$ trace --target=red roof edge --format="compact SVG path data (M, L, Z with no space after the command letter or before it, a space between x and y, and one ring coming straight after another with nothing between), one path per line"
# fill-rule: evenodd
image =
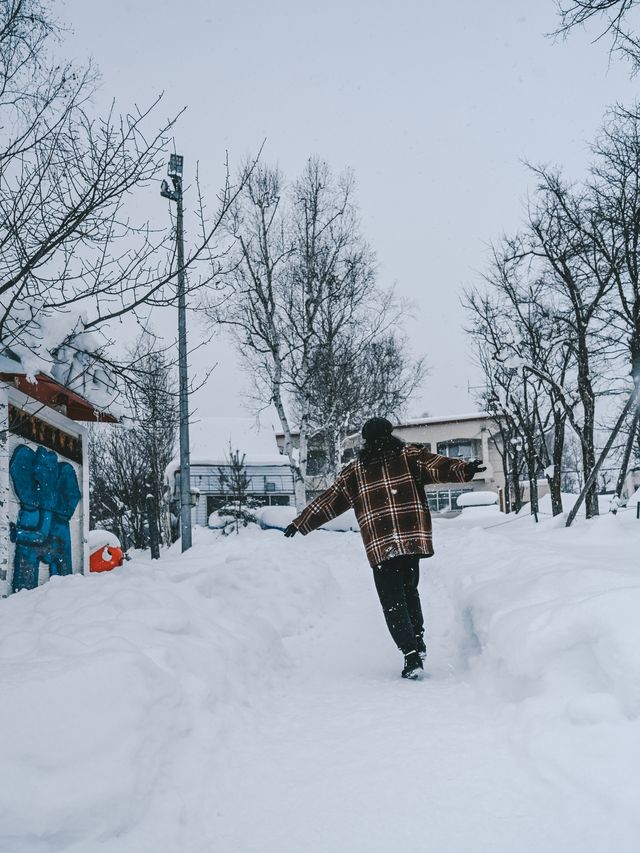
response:
M37 374L35 382L30 382L24 374L15 373L0 373L0 379L11 383L18 389L28 396L46 405L55 410L60 411L72 420L87 422L116 423L118 418L107 412L102 412L97 409L87 400L76 392L66 387L52 378L42 373Z

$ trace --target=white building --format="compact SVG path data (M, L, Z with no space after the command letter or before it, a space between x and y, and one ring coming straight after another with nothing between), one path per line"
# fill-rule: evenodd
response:
M294 504L294 483L288 459L279 452L273 428L269 425L257 423L254 418L231 417L227 418L202 418L190 425L190 486L196 502L192 521L199 525L206 525L210 514L226 504L230 499L221 480L221 473L228 469L231 451L244 455L244 463L249 482L248 495L265 505L285 505ZM178 495L180 474L179 453L165 472L174 497Z
M431 511L445 511L456 508L456 498L465 491L494 491L500 496L505 484L499 442L499 435L494 418L486 412L468 414L410 419L400 422L394 429L394 434L405 441L423 444L432 452L462 460L481 459L488 470L477 475L473 481L463 486L455 485L432 486L425 489Z
M475 458L482 459L487 470L476 476L472 482L464 485L443 485L426 489L431 511L441 512L456 508L456 498L465 491L494 491L501 497L504 490L504 477L499 444L499 434L494 417L485 412L468 414L408 419L394 425L394 434L404 441L422 444L435 453L466 460ZM317 438L310 443L307 483L308 497L313 497L330 485L334 476L323 449ZM344 445L344 461L346 462L356 454L362 442L359 433L346 438ZM278 432L277 438L280 448L284 446L284 435ZM298 435L294 433L293 438L297 445Z

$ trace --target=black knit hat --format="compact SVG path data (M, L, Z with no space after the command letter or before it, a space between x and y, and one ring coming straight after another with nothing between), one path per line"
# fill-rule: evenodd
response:
M365 422L362 428L362 436L364 440L370 442L391 436L393 430L393 426L386 418L374 417Z

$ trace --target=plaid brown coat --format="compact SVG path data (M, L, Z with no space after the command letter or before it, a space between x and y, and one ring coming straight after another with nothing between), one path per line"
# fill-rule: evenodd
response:
M296 528L305 535L353 507L357 518L369 562L374 566L399 555L415 555L426 557L433 555L431 519L424 491L424 485L454 482L461 483L472 479L473 474L464 462L432 453L419 446L407 444L399 452L374 459L366 466L359 460L352 461L341 471L334 484L310 503L293 521Z

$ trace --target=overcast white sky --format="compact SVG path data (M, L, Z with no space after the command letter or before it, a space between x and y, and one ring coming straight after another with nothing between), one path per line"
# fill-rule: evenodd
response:
M235 164L267 140L263 159L278 163L286 175L294 177L310 154L320 154L338 171L349 165L355 172L364 233L378 255L380 282L397 285L399 293L413 300L417 308L407 329L414 352L426 355L432 371L409 413L451 414L474 409L467 387L479 384L462 328L465 319L459 304L462 287L477 280L486 260L488 243L518 225L530 180L522 160L561 163L575 178L583 174L588 158L588 143L598 129L605 108L616 100L631 101L639 88L622 62L609 63L605 44L591 45L592 32L558 43L544 37L556 24L553 0L458 0L454 3L419 0L326 0L322 3L299 0L184 0L170 3L165 0L58 0L59 15L73 27L64 50L81 58L91 56L102 71L102 102L115 97L121 110L149 102L158 92L165 91L160 117L172 115L183 105L189 106L176 131L176 149L185 155L187 174L199 160L206 190L213 194L221 178L225 149ZM217 361L218 367L196 398L201 415L244 414L243 380L231 345L220 341L196 353L196 368ZM155 207L162 204L153 186L146 201ZM202 335L196 322L189 321L192 341ZM160 325L171 337L173 318L168 317Z

